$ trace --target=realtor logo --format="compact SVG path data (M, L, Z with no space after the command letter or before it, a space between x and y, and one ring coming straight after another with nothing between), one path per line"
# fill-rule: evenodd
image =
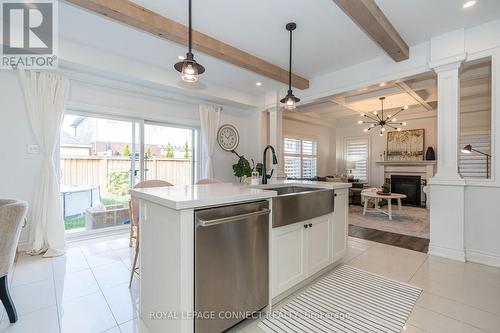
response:
M50 0L26 1L13 0L2 2L2 43L1 68L6 69L15 69L20 66L26 69L42 69L53 68L57 66L57 58L56 54L57 46L56 30L57 26L57 2Z

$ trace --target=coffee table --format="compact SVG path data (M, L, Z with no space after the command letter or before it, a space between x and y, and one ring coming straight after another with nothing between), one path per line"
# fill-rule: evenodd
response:
M406 195L397 193L392 193L389 195L381 195L374 191L366 191L366 190L361 193L362 198L364 198L364 202L363 215L366 215L367 211L377 212L382 213L388 216L390 221L392 218L392 199L397 199L398 206L400 214L402 212L402 208L401 199L406 197ZM387 212L379 207L379 200L387 200L388 206ZM373 200L375 205L374 209L368 209L368 200Z

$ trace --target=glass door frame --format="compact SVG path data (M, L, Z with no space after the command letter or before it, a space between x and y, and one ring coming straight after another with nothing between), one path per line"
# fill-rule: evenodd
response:
M131 174L129 183L131 189L134 184L135 156L137 143L136 140L136 126L139 125L139 167L140 181L143 181L143 159L144 147L143 143L144 129L144 119L133 117L121 116L110 113L89 111L68 107L64 115L72 115L93 118L130 122L132 126L131 137L132 135L130 166ZM107 234L111 235L116 233L125 231L129 229L130 225L127 224L123 225L108 227L100 229L78 231L66 233L66 238L68 241L77 240L88 238L100 237ZM58 144L56 164L57 169L60 170L60 140Z
M198 126L186 125L182 125L173 123L158 121L148 120L144 119L142 127L141 148L144 151L145 144L144 135L145 134L144 125L150 125L168 127L175 128L192 130L192 154L193 154L191 166L192 170L192 184L194 184L196 179L199 177L201 171L200 158L201 143L200 132L201 128ZM142 170L145 170L145 164L141 164ZM143 172L142 176L145 177L145 173ZM145 163L144 158L142 163ZM145 155L140 155L143 157Z

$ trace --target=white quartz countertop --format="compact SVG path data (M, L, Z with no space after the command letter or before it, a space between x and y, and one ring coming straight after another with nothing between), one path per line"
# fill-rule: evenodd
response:
M176 210L191 209L258 200L268 199L276 196L278 192L267 189L273 187L279 187L292 185L297 186L336 189L347 188L352 186L348 183L316 182L313 181L271 180L269 184L252 186L247 184L237 184L231 183L177 186L135 189L132 190L132 195L142 199L156 203Z

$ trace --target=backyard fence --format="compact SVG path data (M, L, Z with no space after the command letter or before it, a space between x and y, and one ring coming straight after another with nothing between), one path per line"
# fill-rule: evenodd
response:
M130 173L131 169L131 162L130 158L124 157L86 157L62 157L60 165L62 174L61 183L62 186L70 186L81 185L98 186L100 190L101 196L105 197L109 196L108 190L109 182L109 176L114 173L125 172ZM167 181L175 185L184 185L192 183L192 172L191 161L188 159L177 159L152 157L145 161L145 167L146 171L145 176L146 179L159 179ZM139 169L139 163L137 160L134 168Z

